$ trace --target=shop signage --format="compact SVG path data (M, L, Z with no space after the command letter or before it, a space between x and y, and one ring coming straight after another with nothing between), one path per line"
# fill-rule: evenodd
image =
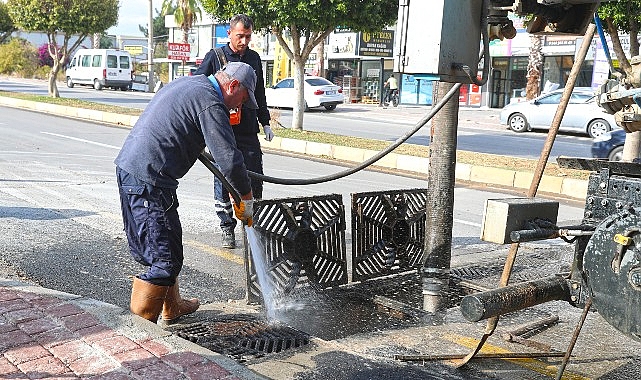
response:
M178 43L173 43L169 42L168 45L168 59L181 60L185 61L189 60L191 48L190 44Z
M123 47L125 51L130 52L128 53L132 56L137 56L142 54L143 52L143 47L140 45L124 45Z
M359 33L359 42L357 50L357 54L361 56L389 57L393 57L394 30L384 30L379 32L363 32Z

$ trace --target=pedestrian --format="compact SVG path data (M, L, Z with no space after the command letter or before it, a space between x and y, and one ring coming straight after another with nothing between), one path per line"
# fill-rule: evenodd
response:
M241 196L241 203L233 206L238 218L250 224L253 211L253 195L242 153L237 149L229 119L229 110L244 105L250 108L257 108L254 92L256 77L254 70L247 64L235 62L227 65L224 69L209 77L201 75L178 78L162 88L152 99L132 129L115 160L124 226L132 256L139 263L147 267L145 272L133 278L130 309L134 313L155 323L161 312L163 320L171 322L183 315L196 311L200 305L197 299L181 299L177 279L183 264L182 230L177 209L179 204L176 193L178 182L194 164L206 146L216 161L222 173Z
M270 116L265 97L265 89L261 58L258 53L248 47L252 37L253 27L253 22L251 18L243 14L232 17L227 33L229 37L229 43L220 48L214 48L207 53L195 73L209 75L217 71L228 62L245 62L255 70L257 78L256 87L254 91L258 107L257 111L243 106L238 113L233 113L232 117L240 119L232 122L233 130L238 148L242 151L246 168L253 172L263 174L263 162L261 146L258 137L259 130L258 121L263 126L266 141L271 141L274 135L270 126ZM229 194L220 181L214 177L214 186L215 210L220 222L222 233L221 243L222 247L232 249L236 247L236 240L234 231L237 223L233 216ZM253 194L256 199L262 198L263 192L263 181L252 177L251 184Z
M387 81L385 83L384 87L386 88L385 103L389 103L391 101L392 97L398 90L398 84L394 74L391 74Z

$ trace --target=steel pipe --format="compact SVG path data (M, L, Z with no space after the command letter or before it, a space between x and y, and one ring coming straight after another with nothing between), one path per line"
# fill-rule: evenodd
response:
M543 303L556 300L563 300L570 301L570 290L566 279L558 276L553 276L545 278L474 294L464 297L460 306L463 316L470 321L474 322L512 312Z

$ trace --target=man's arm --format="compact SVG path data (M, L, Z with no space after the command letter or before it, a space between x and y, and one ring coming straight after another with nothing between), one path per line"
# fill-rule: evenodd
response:
M265 94L265 87L264 76L262 68L262 65L259 54L255 52L257 63L254 68L256 72L257 78L256 87L254 92L257 103L259 108L257 111L257 117L259 121L262 126L269 125L270 119L270 115L269 110L267 106Z

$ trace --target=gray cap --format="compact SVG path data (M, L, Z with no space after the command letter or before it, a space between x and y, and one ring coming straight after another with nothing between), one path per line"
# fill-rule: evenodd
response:
M249 98L244 104L250 108L255 109L259 108L256 101L254 93L256 85L257 79L255 71L250 65L242 62L228 62L223 71L230 76L238 81L248 90Z

